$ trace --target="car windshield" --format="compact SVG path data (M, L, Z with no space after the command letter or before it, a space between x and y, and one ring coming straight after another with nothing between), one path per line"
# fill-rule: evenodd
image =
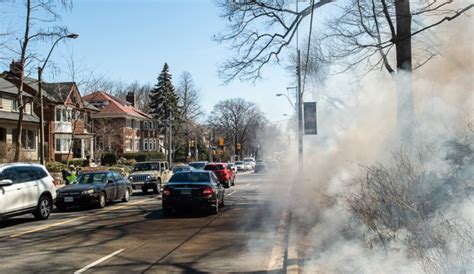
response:
M88 184L105 183L106 181L107 173L84 173L79 175L78 175L76 179L71 183L73 184Z
M134 171L140 171L155 170L159 170L159 166L158 163L137 163L134 168Z
M241 165L245 163L241 161L239 161L235 163L237 164L235 165Z
M189 166L191 166L196 169L203 169L206 165L206 163L190 163Z
M201 172L179 172L181 173L174 174L169 181L170 183L183 182L191 183L194 182L200 182L198 183L205 182L210 182L210 178L209 173Z

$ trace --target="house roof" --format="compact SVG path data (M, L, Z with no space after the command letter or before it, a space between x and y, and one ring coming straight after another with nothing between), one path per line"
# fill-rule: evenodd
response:
M3 78L3 75L0 75L0 92L9 93L7 94L17 95L18 93L18 87L13 83ZM24 92L23 95L23 96L28 97L33 97L29 94Z
M72 82L65 82L51 83L47 83L43 82L42 87L44 91L44 95L49 101L57 103L62 103L66 102L68 97L76 83Z
M109 102L99 110L99 115L102 116L125 115L143 119L150 119L153 117L141 111L134 107L128 102L124 100L108 94L103 91L96 91L83 97L83 100L92 104L94 104L97 102Z

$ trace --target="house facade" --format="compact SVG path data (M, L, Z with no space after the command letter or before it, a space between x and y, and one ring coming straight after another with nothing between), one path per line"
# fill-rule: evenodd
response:
M132 92L127 95L127 100L123 100L102 91L97 91L83 97L85 104L95 106L99 111L92 115L96 137L96 150L104 153L109 152L121 154L145 152L160 152L164 153L164 136L159 135L158 130L152 116L137 109L135 96Z
M17 98L18 90L18 86L13 82L8 81L5 74L0 74L0 161L8 162L13 160L14 145L13 143L16 137L17 125L19 118L19 112ZM20 157L23 160L35 161L38 160L38 145L39 141L38 137L39 125L39 119L33 110L33 96L27 93L23 93L23 99L25 104L25 108L23 116L22 133L22 145Z
M65 161L76 158L85 159L94 157L94 134L92 128L91 114L99 111L92 106L88 107L84 104L75 82L64 82L52 83L42 82L43 108L44 130L44 148L46 161ZM24 79L24 92L26 98L38 98L39 94L38 80L26 76ZM2 73L3 78L14 85L18 85L20 81L18 70L19 63L11 62L10 71ZM37 129L39 128L39 118L40 108L39 104L28 106L26 112L30 111L32 116L36 117ZM34 127L30 124L31 116L24 120L25 128ZM38 130L36 130L36 145L39 146Z

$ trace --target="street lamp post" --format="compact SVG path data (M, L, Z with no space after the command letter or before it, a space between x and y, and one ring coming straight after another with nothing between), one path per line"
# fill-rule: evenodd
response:
M40 112L39 116L40 122L40 162L43 166L45 164L44 141L44 117L42 89L42 74L45 67L51 55L53 50L59 41L66 38L75 39L79 37L79 35L77 34L69 34L60 37L54 42L42 66L38 68L38 89L40 104Z

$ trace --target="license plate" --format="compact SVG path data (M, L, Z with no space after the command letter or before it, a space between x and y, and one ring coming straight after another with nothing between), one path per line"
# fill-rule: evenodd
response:
M182 195L191 195L191 189L182 189L181 192Z
M74 198L72 197L64 197L64 202L73 202Z

